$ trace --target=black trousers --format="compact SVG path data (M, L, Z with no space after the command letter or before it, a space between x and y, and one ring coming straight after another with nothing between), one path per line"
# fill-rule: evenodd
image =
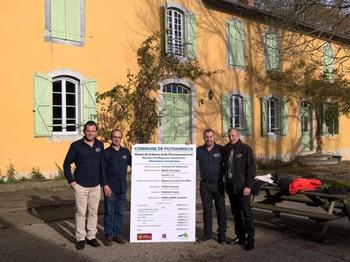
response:
M225 202L225 198L224 193L223 186L218 186L217 182L212 183L208 183L201 180L200 187L200 194L202 202L203 208L204 233L205 237L212 237L212 225L213 221L212 216L213 201L214 201L217 215L218 231L220 238L224 238L226 231L226 221Z
M233 191L233 185L230 183L226 183L226 190L230 201L231 211L234 217L235 225L235 234L241 239L249 238L253 238L255 234L255 229L251 207L251 196L243 196L243 190L236 192Z

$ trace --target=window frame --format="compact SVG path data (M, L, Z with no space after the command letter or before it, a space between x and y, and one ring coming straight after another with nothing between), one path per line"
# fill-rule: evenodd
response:
M311 132L311 127L310 129L309 124L312 120L309 115L306 115L306 117L303 113L300 117L301 118L300 123L301 121L301 126L300 131L303 132ZM306 101L307 100L302 100L300 104L301 110L303 112L307 111L308 113L311 107L310 102Z
M184 58L187 57L186 50L186 42L185 44L186 36L186 23L185 19L186 15L186 11L178 7L172 6L167 6L166 10L168 19L166 27L167 29L167 48L168 53L170 53L176 56ZM181 36L181 40L179 46L182 50L175 52L174 51L176 44L171 42L176 42L175 30L174 27L176 18L174 14L178 14L182 17L180 17L181 21L180 26L181 31L180 32ZM172 21L170 21L170 12L173 12ZM170 23L172 23L174 29L170 29ZM171 36L174 36L174 40L170 42Z
M267 135L274 135L278 136L281 135L281 114L282 116L281 107L281 100L275 97L269 97L266 102L266 107L267 105L266 111L267 117L266 115L267 120L266 125L267 123L266 129ZM275 108L271 108L271 103L274 102L275 104ZM272 123L272 119L274 119L274 123ZM272 124L273 125L275 126L273 128ZM274 110L274 112L271 111Z
M197 59L197 42L196 15L192 12L183 6L179 4L169 3L165 3L164 8L164 47L165 54L173 55L177 57L181 62L185 62L189 60ZM169 11L177 12L182 15L181 24L182 30L181 34L182 40L182 50L174 52L172 47L170 52L169 43L173 48L173 44L169 40L169 36L175 34L173 30L169 31Z
M52 37L51 32L51 0L45 0L45 25L44 40L47 42L51 42L61 44L76 46L84 46L85 44L85 30L86 32L85 23L85 1L87 0L80 0L80 25L81 39L80 41L76 41L57 38Z
M80 130L79 126L81 113L82 112L80 95L81 93L81 84L79 80L70 76L57 76L52 79L52 86L57 81L61 81L61 118L61 125L62 131L56 131L52 130L52 136L65 135L76 135L80 134ZM76 131L67 131L67 107L66 97L67 93L66 89L66 85L68 81L75 85L75 121ZM54 123L53 123L55 119L53 111L55 106L53 101L52 106L52 125L54 130ZM56 92L52 89L52 95Z
M231 94L230 97L230 127L233 127L244 133L244 132L246 128L245 118L244 101L243 96L239 94ZM235 104L235 101L238 101L238 111L240 112L235 112L237 107ZM235 124L237 124L235 120L237 119L238 117L238 126Z
M339 135L340 132L339 127L340 127L339 122L339 117L340 119L339 113L339 109L335 103L330 102L326 102L323 106L323 111L321 116L322 124L322 135L327 136L332 136ZM332 122L328 121L327 122L328 114L330 114L333 113L333 116L331 116L331 121ZM332 112L332 108L330 108L334 106L338 110ZM332 126L329 125L331 122Z

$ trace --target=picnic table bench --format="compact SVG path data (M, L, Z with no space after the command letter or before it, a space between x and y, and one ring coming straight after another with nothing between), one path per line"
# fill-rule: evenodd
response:
M350 197L350 193L344 194L328 194L317 191L311 191L298 193L295 195L287 195L286 192L280 191L278 187L270 186L264 186L260 189L266 193L264 199L259 201L253 200L252 207L258 209L271 211L276 217L280 217L281 213L305 217L312 219L319 223L323 224L320 236L322 241L324 241L329 224L329 222L340 218L347 217L350 223L350 208L346 199ZM291 207L284 207L275 205L284 201L297 202L307 206L320 207L318 210L305 209L303 206L290 208Z

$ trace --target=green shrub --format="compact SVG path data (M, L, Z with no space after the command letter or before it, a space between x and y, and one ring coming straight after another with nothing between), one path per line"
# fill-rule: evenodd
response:
M25 182L26 182L30 180L30 179L27 178L23 176L24 177L22 177L18 180L16 181Z
M7 179L7 183L15 183L17 182L16 175L16 171L14 165L10 162L9 166L7 166L7 172L6 170Z
M0 170L0 184L2 184L6 183L3 176L1 169Z
M31 173L30 176L30 180L35 181L42 181L46 180L45 176L43 176L39 168L33 168Z

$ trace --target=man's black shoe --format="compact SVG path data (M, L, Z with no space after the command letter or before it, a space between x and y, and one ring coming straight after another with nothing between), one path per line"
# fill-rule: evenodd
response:
M84 240L82 241L77 241L75 245L75 246L77 250L81 250L85 248L85 241Z
M244 244L244 249L248 251L254 249L254 240L252 237L251 239L247 239L247 241L245 245Z
M219 235L218 239L218 243L224 245L227 243L226 237L225 236L221 236L221 238Z
M212 239L212 236L205 236L200 240L203 241L207 241Z
M230 241L225 242L229 245L238 245L236 244L241 245L245 245L245 240L244 238L240 238L237 236L231 241Z
M98 240L94 239L88 240L90 239L88 239L86 243L94 247L99 247L101 244L96 241Z

